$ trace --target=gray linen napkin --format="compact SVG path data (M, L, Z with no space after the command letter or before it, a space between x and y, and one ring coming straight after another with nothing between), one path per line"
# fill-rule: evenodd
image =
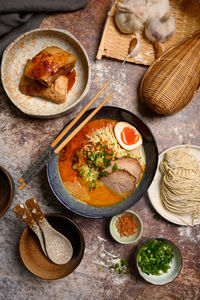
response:
M16 38L21 34L25 32L38 27L42 21L46 13L53 12L66 12L75 11L86 7L88 0L0 0L0 59L3 52L10 42Z

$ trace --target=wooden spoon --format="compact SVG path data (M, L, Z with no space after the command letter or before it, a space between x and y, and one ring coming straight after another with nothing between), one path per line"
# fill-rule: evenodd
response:
M67 238L57 231L49 224L41 210L37 202L34 198L30 198L32 199L28 199L25 203L28 209L40 227L43 233L45 244L45 248L48 256L51 261L59 265L65 264L72 258L73 250L72 246L70 242Z
M17 204L14 208L14 212L19 219L20 219L24 222L34 231L38 238L40 242L41 247L46 256L48 256L45 248L44 239L40 228L34 219L31 214L23 204Z

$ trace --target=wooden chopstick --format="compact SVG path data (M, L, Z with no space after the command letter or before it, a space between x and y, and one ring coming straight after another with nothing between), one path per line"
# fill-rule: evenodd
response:
M58 147L54 149L54 152L57 154L71 139L86 125L90 120L102 107L114 94L115 93L111 93L97 108L93 110L91 114L78 126L72 133L70 133L62 143L58 145Z
M38 160L30 166L24 174L19 178L18 182L22 183L22 182L26 180L27 177L29 177L31 169L33 169L37 167L38 163L44 159L46 155L48 155L53 148L57 145L64 136L76 123L82 116L87 110L94 102L97 98L105 89L109 84L108 81L99 91L88 103L83 109L70 123L56 138L49 146L40 156Z
M26 177L19 187L20 191L21 190L33 179L35 175L37 175L42 168L51 160L55 157L58 152L72 139L90 120L102 107L114 94L112 93L95 109L94 109L88 117L72 132L67 136L67 131L66 133L63 137L66 135L66 138L59 144L55 146L49 155L47 155L45 159L41 160L40 158L38 159L39 163L34 165L37 165L37 168L31 169L31 171L27 177L26 175Z

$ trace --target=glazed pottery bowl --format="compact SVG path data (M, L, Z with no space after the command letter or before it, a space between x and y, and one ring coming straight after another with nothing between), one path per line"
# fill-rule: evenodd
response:
M10 206L12 202L14 194L14 183L10 174L4 168L0 166L0 217L3 216Z
M143 224L141 219L138 214L130 210L126 210L128 211L122 212L122 213L112 217L110 222L110 226L109 227L111 236L118 242L122 244L129 244L136 243L140 238L142 234L143 230ZM135 218L136 226L136 231L134 234L127 236L121 236L116 226L116 223L120 217L124 216L125 215L130 215L134 217Z
M143 146L145 155L146 163L145 170L142 178L139 184L133 193L129 197L125 199L121 202L115 205L103 207L98 207L87 205L79 200L75 199L68 193L64 187L59 175L58 166L58 155L53 158L50 162L47 167L47 175L50 186L53 192L59 201L66 207L74 212L83 216L94 218L109 217L121 213L129 208L138 201L147 190L153 179L157 166L158 156L158 152L156 142L154 137L150 130L144 122L132 113L126 110L120 108L114 107L103 107L92 119L110 119L127 122L131 124L139 131L142 136L143 140ZM88 110L77 123L76 126L77 126L90 114L92 110ZM70 129L69 133L72 131Z
M78 40L71 33L66 30L51 28L40 28L25 33L12 42L6 49L3 54L1 68L2 84L8 96L14 105L24 113L37 118L54 118L62 116L71 111L80 103L89 91L91 74L90 62L87 54L84 48ZM67 100L61 104L57 104L51 101L46 100L40 97L28 96L21 93L19 89L19 84L27 59L31 59L42 50L51 46L56 46L75 55L77 59L75 66L76 78L74 85L67 95Z
M181 270L182 266L182 256L180 251L176 245L171 241L165 238L159 237L153 237L146 239L138 245L136 252L136 262L137 268L141 276L148 282L155 285L164 285L173 281L179 274ZM160 275L155 275L149 274L149 275L142 271L138 263L138 253L141 248L142 247L148 242L152 240L161 240L165 242L172 250L174 256L172 259L171 263L169 264L170 268L169 268L167 273L164 273Z
M51 226L59 232L68 238L72 245L73 249L73 255L71 259L68 263L61 265L55 264L47 258L43 252L38 239L34 232L28 227L25 228L21 236L20 241L19 249L21 258L24 264L30 272L40 278L45 279L51 280L58 279L65 277L71 273L77 268L81 261L83 257L85 248L85 244L83 235L81 230L77 224L71 219L65 216L57 214L47 214L46 217Z

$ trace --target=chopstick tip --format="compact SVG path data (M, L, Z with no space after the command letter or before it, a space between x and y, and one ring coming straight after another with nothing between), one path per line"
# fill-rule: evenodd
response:
M20 183L22 183L24 180L23 176L22 178L21 176L18 181Z
M21 190L25 187L26 187L26 183L24 181L19 187L20 191Z

